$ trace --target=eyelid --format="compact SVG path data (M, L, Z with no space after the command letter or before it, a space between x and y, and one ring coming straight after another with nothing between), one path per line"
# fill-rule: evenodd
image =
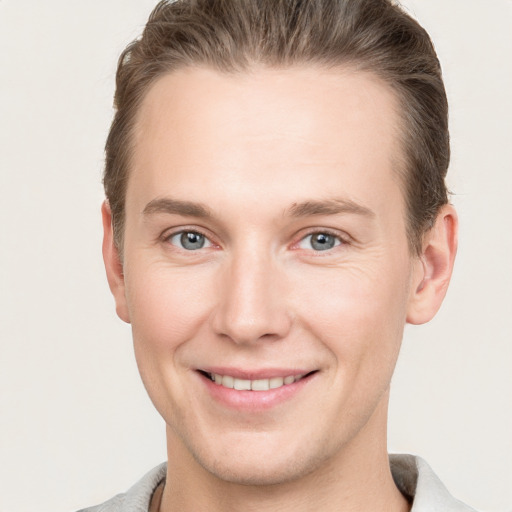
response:
M185 250L173 244L170 244L169 239L179 234L186 232L194 232L203 235L211 245L208 247L220 248L220 244L215 241L211 233L207 230L197 226L191 225L189 226L185 225L164 230L158 238L163 242L167 243L178 249ZM353 242L352 237L345 232L341 232L331 228L313 227L303 231L295 237L295 241L291 245L291 249L301 249L297 246L307 237L319 233L327 234L338 239L341 243L334 247L342 245L347 245ZM311 251L320 253L322 251L314 251L312 248Z
M180 249L189 251L194 252L211 247L213 245L209 238L197 232L187 231L182 232L178 232L173 234L167 239L171 245L176 246ZM174 239L181 239L184 234L192 234L197 235L202 238L204 242L202 246L195 249L186 249L181 242L175 242Z
M312 248L310 252L319 253L327 253L333 250L337 247L350 244L352 242L352 238L348 234L329 228L323 228L319 227L317 228L308 228L305 232L301 232L298 236L296 240L292 245L292 248L298 250L300 249L299 245L303 240L309 236L316 234L326 234L334 237L338 239L340 243L331 249L324 251L316 251Z
M213 239L212 235L205 230L197 226L178 226L180 227L171 228L163 231L159 238L162 242L166 243L180 250L186 250L174 244L170 244L170 239L175 236L180 234L187 233L196 233L204 236L210 245L204 248L217 247L219 246ZM186 251L189 252L197 252L195 251Z

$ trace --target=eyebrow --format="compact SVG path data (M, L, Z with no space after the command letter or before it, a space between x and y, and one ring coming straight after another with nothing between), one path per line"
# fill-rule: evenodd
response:
M295 218L319 215L353 214L361 215L370 218L375 217L375 213L370 209L351 200L343 198L335 198L331 199L317 201L313 200L299 203L294 203L285 213Z
M208 218L212 217L212 213L208 207L200 203L178 200L170 198L156 198L149 202L144 208L143 213L145 215L160 213L172 214L202 218Z
M375 217L375 213L370 209L351 200L342 198L335 198L324 200L310 200L293 204L284 211L284 216L289 216L295 218L311 216L346 214L356 214L371 218ZM211 211L205 204L189 201L178 200L166 197L153 199L146 205L143 211L144 215L158 214L159 213L170 214L200 218L210 218L214 216Z

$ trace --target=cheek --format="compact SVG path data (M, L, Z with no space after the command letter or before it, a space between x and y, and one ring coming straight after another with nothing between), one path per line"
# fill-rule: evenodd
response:
M127 301L131 319L135 357L143 383L155 407L169 423L173 417L182 417L177 412L181 403L187 403L187 388L183 386L183 375L187 370L180 356L188 341L198 336L199 330L204 326L209 314L211 301L205 276L179 271L164 265L131 265L129 273L125 276Z
M184 271L180 269L172 269L159 265L151 265L141 269L134 268L131 273L126 276L127 299L134 336L134 343L144 345L152 351L169 353L183 343L192 338L209 314L212 297L210 279L199 271Z
M358 365L365 360L384 360L395 359L400 345L406 314L407 283L406 268L399 263L390 262L386 265L382 264L326 269L314 269L310 272L303 274L299 282L296 304L298 315L313 333L328 346L338 359L344 360L344 364Z

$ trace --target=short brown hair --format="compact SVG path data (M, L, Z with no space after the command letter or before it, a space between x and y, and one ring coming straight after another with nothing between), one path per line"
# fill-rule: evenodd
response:
M276 67L284 67L300 64L319 64L328 67L347 65L374 73L394 90L401 105L403 158L402 181L406 201L408 237L412 251L420 253L424 233L432 226L441 206L449 202L445 179L450 157L447 100L439 63L432 42L424 29L391 0L163 0L155 7L141 36L126 48L119 59L116 81L115 105L116 111L106 144L105 191L112 213L115 241L122 250L125 198L130 165L131 139L138 109L150 86L164 74L187 66L204 65L223 72L237 72L245 70L255 63Z

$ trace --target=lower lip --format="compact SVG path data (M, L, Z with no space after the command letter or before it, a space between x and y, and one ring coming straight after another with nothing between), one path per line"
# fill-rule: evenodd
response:
M206 386L213 399L225 406L235 409L251 412L255 412L267 410L289 401L293 398L306 386L312 381L316 373L306 376L294 383L282 386L278 388L265 391L257 391L237 390L225 387L216 383L202 374L197 373Z

